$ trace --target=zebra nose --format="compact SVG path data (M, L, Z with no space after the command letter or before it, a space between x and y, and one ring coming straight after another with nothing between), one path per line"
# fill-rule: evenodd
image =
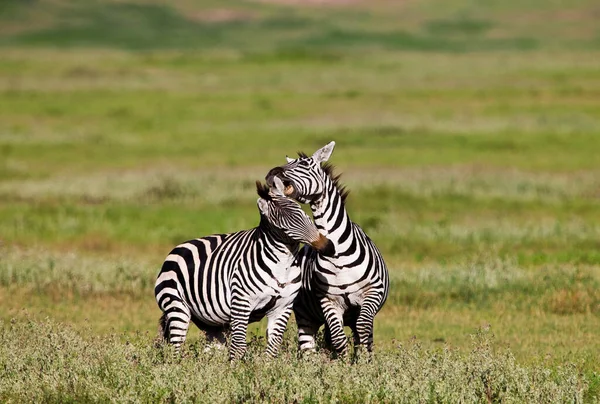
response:
M283 169L280 167L276 167L272 169L271 169L266 176L265 179L268 185L272 187L274 186L274 177L281 175L283 173Z

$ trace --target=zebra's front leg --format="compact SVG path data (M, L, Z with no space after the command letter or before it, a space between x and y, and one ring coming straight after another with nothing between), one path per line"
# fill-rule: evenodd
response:
M322 298L321 303L322 307L327 326L328 326L331 338L331 342L338 356L342 357L346 357L348 352L348 342L343 327L343 312L341 308L335 305L332 301L327 298Z
M293 302L286 306L271 315L267 316L268 320L267 327L267 356L276 357L277 355L283 339L283 335L287 326L293 307Z
M246 338L248 325L251 309L249 302L232 297L231 318L231 343L229 351L229 356L230 360L236 360L242 358L246 351L247 345Z

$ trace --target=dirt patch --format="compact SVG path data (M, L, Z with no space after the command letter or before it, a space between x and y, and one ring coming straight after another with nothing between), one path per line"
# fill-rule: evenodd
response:
M201 10L188 16L190 20L199 22L218 23L248 21L256 18L255 14L249 11L223 8L218 9Z

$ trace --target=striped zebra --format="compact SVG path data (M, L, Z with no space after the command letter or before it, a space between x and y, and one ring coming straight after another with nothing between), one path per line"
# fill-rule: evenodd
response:
M297 203L283 196L283 184L278 180L275 189L271 189L257 181L257 191L260 197L257 202L260 213L260 224L255 228L234 233L213 235L184 242L173 249L164 262L155 285L155 296L158 304L163 313L160 322L163 337L178 350L185 340L190 321L204 331L211 342L224 343L226 331L231 330L230 360L242 357L246 349L246 336L248 323L267 317L267 354L273 356L277 354L300 284L300 269L292 266L301 242L309 244L326 255L333 255L332 243L318 231L314 224Z
M285 195L304 203L310 204L316 226L335 245L335 254L328 257L307 246L300 251L296 264L303 270L301 291L294 305L294 312L298 326L299 346L301 351L315 349L315 336L321 325L326 324L326 334L338 355L346 357L348 350L347 339L343 330L344 325L352 329L356 356L365 345L368 352L372 352L373 342L373 323L376 313L381 309L387 298L389 289L389 274L381 254L373 242L357 224L351 221L345 207L345 202L348 192L339 182L340 176L333 175L333 166L326 162L334 150L335 142L331 142L310 156L300 153L297 159L287 158L287 164L271 169L266 177L267 184L283 181Z

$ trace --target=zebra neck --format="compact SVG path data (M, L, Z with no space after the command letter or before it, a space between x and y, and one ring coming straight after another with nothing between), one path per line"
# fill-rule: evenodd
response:
M352 223L348 215L341 197L340 193L331 180L328 180L326 184L326 190L321 197L311 204L311 208L316 226L322 234L328 237L335 246L336 254L338 254L350 245L354 236L352 229Z
M281 240L278 234L275 233L268 227L261 226L257 228L257 243L255 243L255 247L257 250L257 256L262 256L265 264L282 264L287 265L292 263L299 247L298 242L291 245Z

